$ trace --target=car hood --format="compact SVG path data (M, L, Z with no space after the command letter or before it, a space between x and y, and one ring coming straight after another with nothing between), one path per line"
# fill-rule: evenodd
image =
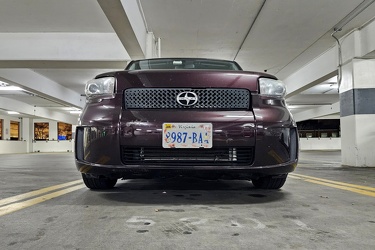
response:
M141 87L150 88L154 87L161 88L177 88L181 87L204 88L244 88L254 92L258 92L258 79L261 77L275 78L274 76L266 74L253 72L241 71L218 71L210 70L212 71L202 70L135 70L133 71L122 71L103 74L96 77L98 78L108 76L115 76L117 79L117 91L119 92L128 88L143 88Z

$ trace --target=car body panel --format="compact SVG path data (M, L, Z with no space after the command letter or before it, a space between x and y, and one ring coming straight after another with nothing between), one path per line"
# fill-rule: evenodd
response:
M76 164L79 171L86 174L116 178L132 178L165 175L181 171L191 174L203 173L218 176L231 176L237 178L248 178L260 176L285 174L294 170L298 160L298 134L296 130L296 125L282 98L260 96L258 82L259 77L276 78L268 74L242 71L191 70L127 70L102 74L96 77L116 77L116 89L112 97L89 99L80 118L80 122L76 132ZM236 159L228 162L216 160L208 162L180 161L168 157L168 161L142 161L131 163L124 163L124 153L129 148L139 148L141 153L145 149L154 149L161 154L172 154L178 151L162 151L162 123L211 123L213 127L213 149L225 149L236 153L238 149L249 149L253 156L240 164ZM132 88L177 88L190 89L203 88L207 89L218 88L230 88L247 89L250 94L250 107L246 109L233 110L217 109L126 109L124 99L124 90ZM197 149L196 153L202 152L206 149Z

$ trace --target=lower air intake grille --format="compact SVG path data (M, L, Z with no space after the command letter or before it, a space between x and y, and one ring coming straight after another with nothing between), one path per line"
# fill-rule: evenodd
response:
M130 164L145 165L150 164L154 165L185 164L210 165L250 165L253 161L253 147L239 148L223 148L201 149L176 149L154 148L145 147L141 148L132 148L122 147L122 160L124 164Z
M125 90L124 94L125 106L126 109L216 109L235 110L240 109L245 110L249 108L250 100L250 92L246 89L215 88L199 89L171 88L131 88ZM177 100L182 93L193 93L190 95L194 96L194 104L190 106L188 105L181 105Z

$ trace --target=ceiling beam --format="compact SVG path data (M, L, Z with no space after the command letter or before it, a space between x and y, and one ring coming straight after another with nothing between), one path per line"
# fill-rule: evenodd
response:
M312 87L316 85L337 75L337 54L335 48L331 48L331 49L321 55L314 60L302 67L298 70L283 80L287 87L287 93L286 98L288 98L298 94L303 91Z
M0 80L20 87L26 90L39 95L46 98L63 105L76 107L81 109L84 105L84 101L80 94L57 83L37 73L30 69L0 69Z
M319 117L335 114L340 113L340 102L337 102L331 105L326 105L311 109L297 113L293 115L294 118L296 122L312 119Z
M104 13L111 24L118 37L131 58L136 59L145 58L144 49L145 43L140 43L136 35L137 31L132 26L130 18L125 11L123 3L119 0L97 0ZM139 8L133 8L128 12L139 12ZM136 2L131 0L127 0L127 2ZM143 35L146 36L146 30Z
M73 124L77 124L79 118L75 115L66 114L61 112L51 110L47 108L39 107L34 107L31 105L19 101L4 97L0 97L0 106L2 110L19 112L21 114L18 116L28 116L36 118L41 118L59 121L68 123Z
M287 84L287 98L288 98L297 94L338 74L338 50L336 45L325 52L284 79L281 79ZM343 61L344 63L351 60L356 57L364 57L367 55L371 55L375 50L375 21L372 21L358 30L349 34L344 38L340 39L342 44L343 56Z

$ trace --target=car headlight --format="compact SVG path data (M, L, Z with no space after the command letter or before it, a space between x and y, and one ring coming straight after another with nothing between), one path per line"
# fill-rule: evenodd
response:
M116 81L114 77L104 77L102 78L94 79L87 82L86 86L85 87L85 93L87 97L98 96L106 96L113 95L115 87L115 83Z
M284 97L286 93L286 87L284 83L282 81L268 78L261 78L259 79L260 95L268 96L283 97Z

